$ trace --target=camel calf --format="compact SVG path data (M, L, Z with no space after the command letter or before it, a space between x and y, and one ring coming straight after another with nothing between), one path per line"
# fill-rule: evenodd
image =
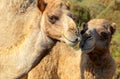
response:
M112 37L112 36L114 33L116 29L116 24L114 23L111 24L108 20L102 19L94 19L88 22L88 31L87 29L86 34L90 34L93 38L94 36L95 42L94 48L91 52L85 53L84 52L82 56L81 67L83 71L82 75L81 73L82 79L112 79L113 76L115 72L116 68L115 62L111 56L110 49L110 44ZM84 48L84 45L80 45L81 49ZM94 29L94 31L92 32L89 31L91 30Z

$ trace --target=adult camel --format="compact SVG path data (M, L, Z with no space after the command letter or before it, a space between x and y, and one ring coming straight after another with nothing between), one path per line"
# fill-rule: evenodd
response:
M24 75L28 73L28 71L29 71L46 55L46 51L49 51L56 42L57 41L61 41L66 43L69 45L74 45L76 44L78 40L77 33L77 29L70 12L69 11L69 6L64 3L60 0L34 0L0 0L0 79L18 79L22 77Z

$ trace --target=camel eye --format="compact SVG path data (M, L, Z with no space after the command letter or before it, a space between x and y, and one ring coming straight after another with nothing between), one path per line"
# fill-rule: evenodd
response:
M108 39L108 33L104 32L101 32L101 37L100 35L101 39L101 40L105 40Z
M49 23L50 21L53 25L58 19L59 21L59 17L58 17L54 15L50 16L48 16L49 20Z
M78 19L76 17L76 16L70 13L68 13L67 16L68 16L74 20Z

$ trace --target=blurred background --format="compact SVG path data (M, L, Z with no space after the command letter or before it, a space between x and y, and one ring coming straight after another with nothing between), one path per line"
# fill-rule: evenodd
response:
M114 79L120 79L120 0L66 0L64 1L69 1L71 5L71 10L73 14L77 16L76 19L76 23L79 24L84 23L82 22L87 22L91 19L96 18L103 18L109 20L111 22L115 22L117 24L116 31L116 32L113 37L112 40L110 49L112 56L115 60L117 65L117 69L116 73L114 77Z

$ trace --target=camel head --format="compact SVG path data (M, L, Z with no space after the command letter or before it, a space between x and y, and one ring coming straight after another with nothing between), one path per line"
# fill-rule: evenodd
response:
M46 34L45 35L51 39L55 40L62 41L70 45L75 45L78 41L77 30L75 22L73 20L74 18L72 14L70 13L69 8L70 8L69 3L64 3L60 0L38 0L38 6L42 14L41 21L41 25L40 23L42 31Z
M107 20L103 19L94 19L90 21L87 23L89 24L84 27L88 28L84 35L83 34L84 37L83 38L84 40L85 38L85 43L81 45L81 47L84 51L86 48L91 48L92 50L90 51L95 51L100 53L100 55L102 51L103 52L109 51L109 48L112 36L114 34L116 27L115 29L116 25L115 23L109 24L111 23ZM87 37L88 39L86 41L86 39Z

